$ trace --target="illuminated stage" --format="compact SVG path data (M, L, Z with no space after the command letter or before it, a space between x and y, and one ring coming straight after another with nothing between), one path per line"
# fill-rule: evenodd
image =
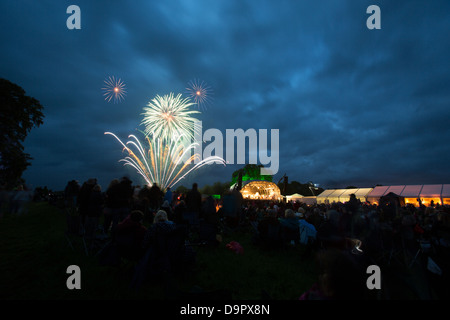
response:
M279 187L275 183L267 181L251 181L244 186L240 191L244 199L261 200L274 200L278 201L283 199Z

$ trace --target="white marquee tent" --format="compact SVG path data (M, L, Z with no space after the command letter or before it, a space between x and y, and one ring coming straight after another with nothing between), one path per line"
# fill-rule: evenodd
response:
M367 200L372 203L378 204L380 198L388 193L392 192L404 198L406 204L412 204L418 207L419 203L419 199L424 206L429 206L433 200L434 204L446 205L450 205L450 184L436 184L432 185L408 185L386 186L377 186L367 195Z
M339 202L344 203L350 200L350 194L355 194L356 198L363 202L367 201L367 196L374 188L353 188L351 189L330 189L324 190L321 194L317 196L317 204L330 204L334 202L336 203Z

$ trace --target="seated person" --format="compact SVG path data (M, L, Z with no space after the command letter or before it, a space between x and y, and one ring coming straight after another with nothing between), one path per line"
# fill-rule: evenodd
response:
M298 221L300 229L300 243L305 245L315 241L316 239L317 231L314 225L305 220L305 215L304 210L300 210L300 209L304 209L299 207L299 212L295 215L297 216L299 220Z
M280 222L277 217L277 211L274 209L269 209L266 214L264 218L258 223L257 230L258 230L257 241L264 245L274 246L275 247L281 244L282 240L281 235L281 227Z
M332 209L326 212L327 219L321 225L317 230L316 237L322 247L327 248L341 248L341 249L345 247L345 235L339 225L339 213Z
M296 243L300 242L299 224L298 218L296 217L295 212L291 209L286 209L285 212L284 218L280 218L280 223L282 227L282 231L283 235L285 241L293 241Z
M142 245L147 229L142 223L143 222L144 214L138 210L133 210L123 221L117 225L113 235L115 244L119 254L122 256L131 260L137 260L142 256L144 252L142 248Z
M153 224L149 227L145 235L143 243L143 247L146 248L151 244L154 243L155 237L160 234L167 234L176 229L176 226L174 222L169 220L167 214L164 210L159 210L155 215L153 220Z
M186 228L168 220L167 213L160 209L155 215L153 223L148 229L143 242L143 248L146 252L142 260L138 269L143 271L145 276L150 273L154 275L163 272L170 272L176 270L181 272L186 270L187 266L195 262L195 253L185 244L186 238Z
M171 205L170 205L168 200L165 200L161 207L161 210L165 211L167 214L169 220L172 221L174 220L174 215L172 210Z

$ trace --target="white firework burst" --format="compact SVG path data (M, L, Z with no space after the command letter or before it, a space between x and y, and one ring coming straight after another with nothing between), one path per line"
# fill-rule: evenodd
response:
M194 122L197 120L190 115L201 112L189 109L194 103L190 102L189 98L182 98L181 93L176 96L172 93L168 95L160 96L158 95L148 103L148 106L143 108L144 110L144 117L141 124L145 125L145 134L149 135L149 134L167 141L183 136L192 141L194 137Z

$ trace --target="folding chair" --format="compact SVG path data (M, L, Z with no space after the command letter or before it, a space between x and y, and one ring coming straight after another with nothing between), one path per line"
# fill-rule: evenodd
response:
M83 241L86 255L90 255L88 254L95 249L99 249L98 253L102 248L106 246L108 241L108 237L101 226L99 224L99 217L86 217L84 225L82 231Z
M419 247L414 257L410 263L409 263L408 267L411 268L415 262L417 262L418 257L422 254L426 254L430 252L432 247L431 242L426 240L419 240Z

